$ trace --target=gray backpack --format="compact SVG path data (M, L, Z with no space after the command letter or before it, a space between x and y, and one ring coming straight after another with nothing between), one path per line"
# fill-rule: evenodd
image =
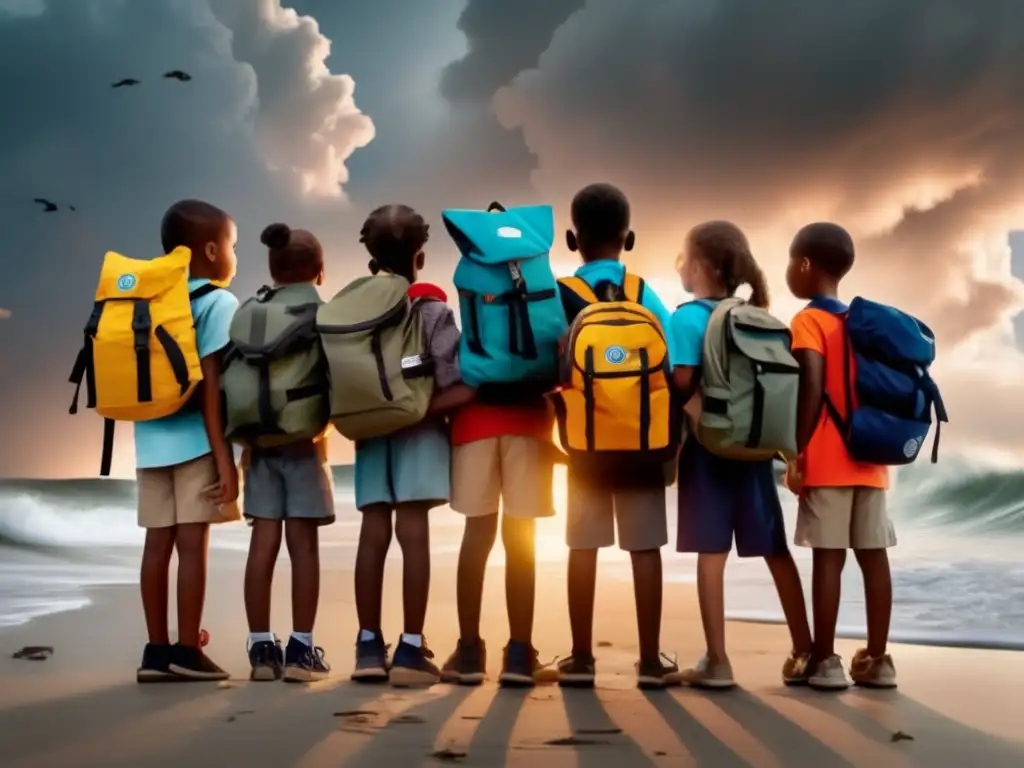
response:
M322 303L313 285L298 284L273 288L265 287L238 308L230 326L230 345L226 354L221 378L225 409L226 432L228 439L255 445L277 444L313 438L323 433L327 426L327 386L326 368L316 329L316 310Z
M408 299L409 282L400 276L385 273L356 279L318 310L317 326L328 365L331 385L330 421L341 434L351 440L360 440L389 434L421 422L425 416L434 391L433 365L429 355L417 303Z
M780 454L788 458L796 456L796 420L800 373L799 365L791 353L791 337L788 327L765 310L737 298L726 298L713 308L704 302L699 303L711 312L704 339L701 380L702 412L695 426L695 434L700 443L711 452L727 458L746 460L768 459Z

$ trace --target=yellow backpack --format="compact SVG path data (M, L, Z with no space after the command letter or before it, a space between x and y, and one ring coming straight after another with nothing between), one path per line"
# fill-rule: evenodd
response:
M118 421L148 421L174 414L187 403L202 378L191 307L191 300L216 288L207 284L190 294L187 281L191 254L189 248L179 247L167 255L151 260L135 260L113 252L105 253L92 313L84 329L84 344L76 360L70 379L76 389L69 413L76 413L83 379L86 386L87 406L105 418L100 475L109 475L112 456L114 423Z
M573 469L610 486L646 485L654 478L664 481L664 466L675 457L679 442L679 420L671 383L667 341L658 319L640 303L644 285L641 279L628 273L622 286L614 286L610 293L598 287L603 299L584 280L574 277L561 280L563 302L572 321L564 351L561 387L552 396L558 420L561 442Z

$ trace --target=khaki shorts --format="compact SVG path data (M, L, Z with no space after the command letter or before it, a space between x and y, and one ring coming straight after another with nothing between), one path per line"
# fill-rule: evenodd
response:
M573 550L595 550L616 544L616 528L619 547L623 551L635 552L659 549L668 542L666 503L666 488L660 485L653 488L616 491L593 487L574 477L570 469L568 483L567 516L567 547Z
M137 469L138 501L138 523L143 528L165 528L180 524L232 522L241 519L238 505L234 503L220 507L204 498L204 494L218 485L218 478L215 463L210 453L193 460L169 467L144 469Z
M549 443L530 437L501 435L452 447L451 508L469 517L479 517L498 513L500 507L503 513L511 518L530 519L555 515L553 499L553 448Z
M823 549L882 549L895 546L896 538L893 526L887 514L885 490L871 487L813 487L805 490L800 499L794 542L799 546Z

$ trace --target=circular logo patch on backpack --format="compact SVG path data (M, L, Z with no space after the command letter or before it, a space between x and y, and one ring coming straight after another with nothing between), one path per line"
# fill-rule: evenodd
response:
M913 458L918 452L923 441L923 438L911 438L903 445L903 453L908 458Z
M137 279L135 275L130 273L122 274L117 280L116 285L118 290L125 292L132 290L137 285Z
M628 356L626 351L622 346L614 345L606 348L604 356L606 361L610 364L617 365L624 363Z

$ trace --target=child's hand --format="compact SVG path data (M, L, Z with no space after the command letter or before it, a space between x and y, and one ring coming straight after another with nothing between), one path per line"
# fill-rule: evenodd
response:
M784 482L787 488L793 493L799 496L803 489L803 472L799 460L788 461Z
M238 472L232 457L222 463L218 461L218 484L208 492L207 499L218 505L229 504L237 500L239 493L239 483Z

